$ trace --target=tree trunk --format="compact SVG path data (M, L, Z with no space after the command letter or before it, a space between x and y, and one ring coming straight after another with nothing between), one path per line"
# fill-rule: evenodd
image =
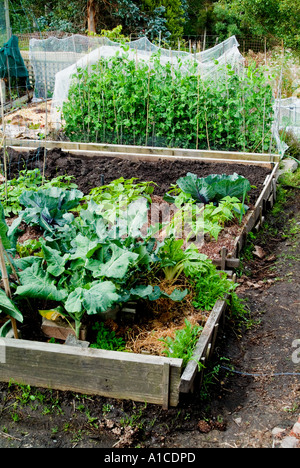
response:
M87 6L87 10L88 28L88 33L96 33L96 27L97 23L96 14L96 0L88 0Z

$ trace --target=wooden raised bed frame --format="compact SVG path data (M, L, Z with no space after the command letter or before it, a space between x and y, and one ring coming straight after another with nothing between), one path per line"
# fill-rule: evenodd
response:
M38 387L74 391L81 393L99 395L106 397L145 402L161 405L165 408L178 406L181 394L192 392L202 383L203 369L198 363L204 364L213 352L219 326L224 321L227 305L227 297L223 300L216 302L195 348L194 356L182 373L182 360L156 356L103 350L12 339L0 339L0 381L23 383ZM6 143L20 151L34 149L43 146L49 149L61 147L66 152L89 155L119 157L135 160L155 160L159 158L176 159L199 159L206 161L259 165L271 168L271 174L266 178L264 187L255 205L254 209L248 212L244 220L239 237L236 239L234 251L229 259L224 248L221 257L217 264L221 269L230 273L239 266L239 256L249 233L252 229L260 227L263 222L265 212L272 206L276 198L276 175L280 160L278 155L187 150L120 146L25 140L11 140Z

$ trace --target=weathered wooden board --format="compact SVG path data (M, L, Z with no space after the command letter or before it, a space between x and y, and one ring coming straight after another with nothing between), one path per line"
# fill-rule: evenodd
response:
M190 392L193 388L194 381L196 376L199 371L199 364L204 363L209 357L209 356L213 351L214 347L220 320L225 312L227 305L226 299L217 301L211 313L201 334L194 351L192 360L189 361L181 377L180 392L185 393Z
M267 177L264 184L264 187L257 201L253 210L249 211L245 217L241 230L241 234L236 239L234 248L233 253L234 257L239 258L242 250L246 242L248 234L253 230L258 223L262 225L264 215L269 207L270 201L270 197L272 197L274 202L276 199L276 175L279 167L279 163L276 163L273 168L272 172Z
M0 381L7 382L13 381L39 387L98 395L108 397L160 404L164 407L177 406L179 397L179 389L182 363L182 359L173 359L156 356L140 355L131 353L110 351L55 344L5 338L0 340L1 355L0 366Z
M151 147L141 146L133 146L85 143L39 140L7 139L7 146L32 149L42 147L46 147L47 149L60 148L65 151L71 153L98 157L100 156L126 158L133 160L155 160L163 157L168 159L172 158L183 159L200 159L204 161L214 161L230 163L250 164L254 164L268 167L275 162L279 162L279 155L273 154L247 153L218 151L200 150L193 150L174 148Z

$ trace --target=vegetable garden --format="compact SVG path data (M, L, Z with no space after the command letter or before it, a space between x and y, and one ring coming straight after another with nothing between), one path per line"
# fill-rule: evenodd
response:
M0 289L0 335L5 345L5 359L0 360L0 380L24 379L30 384L158 403L165 407L178 405L180 393L192 391L196 377L204 371L206 361L213 349L220 323L227 309L230 317L246 312L237 295L234 270L239 266L239 255L248 232L263 222L263 215L276 196L275 176L280 157L273 154L274 144L272 130L272 91L262 73L250 68L241 74L235 72L229 65L219 69L218 78L200 78L198 62L190 61L188 72L179 57L175 66L169 63L162 65L159 54L153 56L150 65L130 59L125 50L121 59L118 53L109 60L104 58L73 76L68 96L62 107L63 125L59 132L64 141L4 140L3 163L3 182L0 188L1 275L4 290Z
M71 333L80 341L91 343L87 351L100 352L105 351L130 356L141 356L142 364L147 356L174 361L180 370L175 380L175 396L171 397L173 389L168 396L170 405L178 404L179 379L189 363L200 365L193 358L195 347L218 303L222 311L228 301L236 304L235 283L222 268L221 250L225 239L230 238L234 245L245 229L245 223L255 211L255 204L267 187L266 198L272 193L273 164L254 165L171 159L159 158L155 161L139 161L101 156L83 157L58 150L47 151L47 168L43 176L39 167L43 161L38 159L36 150L24 151L8 148L11 179L1 186L2 238L5 254L6 271L11 293L9 298L3 291L1 295L1 308L7 318L1 329L4 337L11 323L17 322L20 339L13 342L40 343L56 349L57 343L65 349L70 348L63 344ZM99 174L99 185L90 188L92 174ZM140 177L118 177L118 168L126 176L127 172ZM227 260L236 265L233 251ZM28 170L17 170L26 161ZM151 401L157 400L152 393L146 397ZM259 214L255 213L254 223L258 221ZM165 177L171 163L173 168ZM163 190L162 179L168 188ZM78 349L77 356L84 351Z

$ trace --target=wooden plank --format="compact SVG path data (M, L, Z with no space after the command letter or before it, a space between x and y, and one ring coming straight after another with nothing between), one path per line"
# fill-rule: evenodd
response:
M240 265L240 259L238 258L226 257L225 259L225 268L223 268L223 264L224 260L220 259L213 259L212 261L214 265L219 267L223 270L225 270L227 268L238 268Z
M148 147L124 145L114 145L86 143L43 140L27 140L9 139L7 144L10 146L18 146L36 148L43 146L49 149L60 148L67 152L75 152L78 154L93 156L101 156L111 154L115 157L130 157L141 158L145 156L152 156L153 158L170 157L183 157L189 159L201 159L205 160L209 159L214 160L231 161L250 164L255 162L257 165L266 164L271 165L274 160L279 162L279 155L270 154L252 153L227 152L221 151L197 150L192 150L176 148L152 147Z
M195 378L198 372L198 362L202 362L202 358L208 359L207 353L209 350L213 340L215 340L214 334L216 325L225 311L227 304L226 299L222 301L221 300L217 301L211 313L201 334L194 351L192 360L189 361L181 377L180 392L187 393L191 391L193 384Z
M233 254L235 257L239 257L241 251L245 244L247 237L248 233L252 231L257 225L258 221L260 221L260 225L262 225L263 219L263 214L267 207L267 202L272 195L276 201L276 182L275 178L279 167L279 163L276 163L273 168L271 174L268 175L264 183L264 187L257 200L254 209L248 212L245 217L241 229L241 234L237 238L233 250Z
M66 390L114 398L127 399L158 404L167 404L166 387L168 387L168 405L177 406L179 399L179 389L182 360L153 356L141 355L130 353L101 350L89 348L80 348L71 346L11 339L1 339L1 347L5 346L5 363L0 363L0 381L22 383L34 386L62 390ZM167 377L166 372L168 366L169 381L165 382Z
M173 161L177 161L179 160L186 161L192 159L182 156L161 156L134 154L123 153L95 152L88 153L87 151L83 152L84 151L71 150L61 147L59 148L73 156L88 157L92 158L95 157L105 157L125 159L130 160L135 162L144 161L151 161L155 162L161 159ZM225 159L220 159L206 158L201 160L202 162L211 163L241 164L246 165L253 165L263 167L270 168L270 163L262 161L249 161L234 159L227 160ZM25 146L23 147L11 145L11 139L8 145L16 151L22 152L27 151L35 150L39 147L29 146ZM53 149L57 147L55 146L51 147L47 147L47 149ZM44 147L42 144L40 147ZM198 160L195 157L194 160ZM27 140L29 142L31 141Z
M31 100L33 96L33 91L28 91L25 95L15 100L4 105L4 109L3 107L4 113L5 113L14 108L14 109L22 106Z
M163 409L167 410L169 407L170 387L170 364L166 361L163 366L163 382L162 389L163 397L163 401L162 405Z

